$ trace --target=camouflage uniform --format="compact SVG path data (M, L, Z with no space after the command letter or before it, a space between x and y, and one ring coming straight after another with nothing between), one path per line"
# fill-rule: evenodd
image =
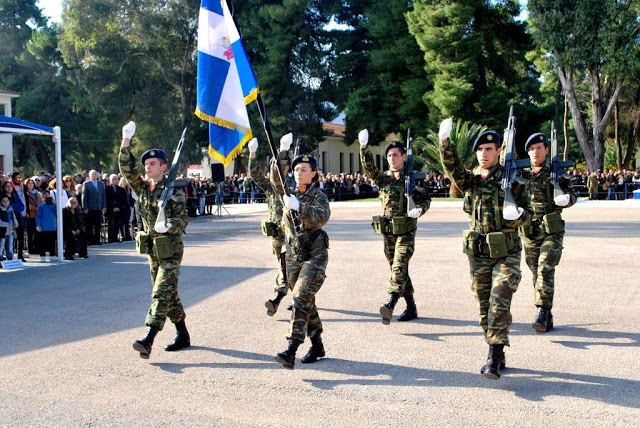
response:
M281 263L281 255L284 243L284 232L282 225L283 206L280 199L274 190L270 182L264 176L260 170L258 162L250 157L248 166L249 172L249 177L262 189L266 196L269 213L269 220L277 225L277 236L270 236L273 253L276 258L278 266L278 274L275 281L274 291L286 295L288 291L286 279L286 274Z
M406 234L395 234L388 232L383 233L384 252L391 269L391 273L387 290L389 294L394 293L401 297L414 295L414 290L408 268L409 262L414 252L415 246L415 237L417 229L417 220L408 219L413 225ZM389 220L394 217L407 217L407 205L404 193L405 187L405 170L400 171L399 177L395 179L391 170L381 172L375 165L372 153L365 147L360 147L361 162L366 173L377 185L382 203L384 217ZM422 216L430 207L431 199L426 189L416 186L413 196L417 208L422 208Z
M526 262L533 275L533 283L535 290L535 305L551 309L553 304L555 268L559 262L561 257L563 246L564 226L560 232L547 233L543 224L543 216L550 213L562 214L563 208L571 207L577 200L577 196L573 188L572 181L562 176L559 183L564 193L570 195L570 200L568 206L560 207L554 204L553 197L553 185L549 179L551 169L550 164L546 163L537 173L530 169L523 170L523 178L529 180L526 186L531 202L533 214L530 225L521 227L519 231L525 247L525 256Z
M188 222L185 193L183 189L175 189L166 206L166 218L168 223L172 223L172 227L164 234L155 233L154 227L158 213L158 203L166 183L165 179L156 184L155 189L152 191L149 183L145 182L138 170L138 163L132 154L129 147L122 147L119 156L119 166L122 174L139 197L137 202L138 210L146 232L150 236L148 257L153 288L151 296L152 302L145 320L145 325L162 330L167 316L174 324L183 321L186 316L178 294L177 286L183 252L182 233ZM172 256L165 258L159 258L154 254L152 239L163 235L170 236L174 252Z
M471 289L478 303L479 313L479 322L484 332L486 342L490 345L509 345L508 333L512 320L510 309L512 295L517 290L521 277L520 267L522 246L516 231L518 227L529 224L532 213L530 203L524 184L513 182L512 190L517 206L525 210L518 219L512 221L506 220L502 216L504 193L500 185L505 169L499 164L490 168L486 178L480 177L481 168L477 167L474 171L465 170L453 144L450 139L442 145L441 156L446 173L464 193L463 209L470 217L470 229L478 235L476 241L466 241L465 246L469 242L474 242L474 251L470 248L465 250L469 260L471 283ZM501 232L505 235L505 242L511 242L507 246L507 256L493 259L489 254L489 248L486 240L488 233Z
M589 195L589 199L592 200L596 200L598 199L597 194L598 184L598 178L595 172L591 174L590 174L588 178L587 179L587 184Z
M282 221L285 234L286 264L289 283L292 287L293 305L290 327L286 339L303 342L306 335L311 338L319 337L323 330L315 302L315 296L323 284L328 260L328 237L321 227L326 224L330 216L329 200L322 190L313 184L308 184L304 192L297 189L291 193L300 203L298 212L301 231L301 236L296 236L295 230L289 215L283 215ZM283 192L281 181L275 163L272 163L270 176L272 188L281 196Z

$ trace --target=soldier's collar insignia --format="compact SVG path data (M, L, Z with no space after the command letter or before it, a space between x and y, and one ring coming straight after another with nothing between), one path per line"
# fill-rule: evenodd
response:
M532 168L533 172L537 174L538 173L539 173L542 168L541 166L536 166Z
M484 169L484 167L481 171L480 175L483 179L487 178L490 172L490 170L488 169Z
M301 192L305 192L307 188L307 185L303 184L299 185L298 185L297 189Z

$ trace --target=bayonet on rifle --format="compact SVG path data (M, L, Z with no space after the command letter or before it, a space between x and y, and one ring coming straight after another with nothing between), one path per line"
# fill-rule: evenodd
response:
M506 145L504 149L505 153L503 159L504 175L501 182L501 188L504 190L505 196L503 207L512 206L513 208L517 208L514 197L512 193L512 182L516 179L517 171L517 166L515 162L515 144L516 126L515 128L516 119L513 113L513 106L510 107L507 129L505 131L505 137Z

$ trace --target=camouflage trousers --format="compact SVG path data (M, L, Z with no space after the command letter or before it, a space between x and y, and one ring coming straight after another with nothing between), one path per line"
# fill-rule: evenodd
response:
M276 237L270 237L272 246L273 253L276 258L277 263L278 267L278 273L275 282L274 291L286 295L289 290L287 286L286 279L286 273L281 262L281 254L283 250L284 240L284 236L280 236Z
M597 187L589 187L588 190L589 196L589 200L597 200Z
M391 269L391 273L387 290L390 293L396 293L400 297L414 295L414 290L411 279L409 276L409 262L414 252L415 246L415 231L402 235L383 234L384 244L384 252Z
M150 266L150 270L153 287L151 297L151 305L146 316L145 325L154 327L162 330L167 317L174 323L184 320L186 316L178 294L178 280L183 252L181 248L173 257L165 259L158 259L153 254L148 255Z
M306 336L311 338L321 334L323 330L315 302L315 296L323 284L328 260L328 248L319 248L310 252L308 260L301 262L294 256L287 254L287 271L289 280L292 285L293 305L290 325L287 338L303 342Z
M564 233L558 233L547 235L540 233L530 236L522 236L523 241L525 248L525 259L527 264L533 275L533 283L535 291L535 305L549 308L553 307L555 269L561 258L563 246L563 239Z
M512 316L510 310L512 297L518 287L521 277L520 263L521 259L521 247L519 243L505 258L493 259L486 256L474 256L468 255L470 268L471 284L471 289L476 298L479 310L479 323L484 332L485 340L489 345L509 345L508 333L512 322Z

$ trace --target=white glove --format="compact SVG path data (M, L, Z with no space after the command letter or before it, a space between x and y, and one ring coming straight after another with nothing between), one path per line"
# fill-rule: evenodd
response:
M452 118L447 118L449 119L446 119L441 122L438 135L441 142L444 140L448 139L451 133L452 127Z
M39 233L40 232L42 231L41 228L41 227L36 227L36 229Z
M287 196L286 193L283 197L283 202L285 207L291 210L297 211L299 208L300 203L299 202L295 196Z
M156 223L154 226L154 230L158 233L165 233L172 227L172 223L166 222L168 223L161 224L163 223Z
M280 142L280 151L288 151L290 148L292 143L293 137L292 133L289 133L281 137Z
M505 207L503 211L503 218L506 220L515 220L519 218L523 213L524 209L519 207L515 207L510 205L506 207Z
M367 129L364 129L360 131L358 135L358 140L360 144L363 148L367 146L368 142L369 135Z
M415 209L411 209L408 213L408 216L414 218L419 218L422 213L422 208L413 208Z
M554 202L557 206L562 207L566 206L569 204L570 200L570 195L566 194L565 194L554 197Z
M135 122L131 121L130 120L122 129L122 135L123 139L131 139L135 133L136 127Z
M258 142L256 138L253 138L248 144L248 146L250 153L254 153L257 151L258 147Z

